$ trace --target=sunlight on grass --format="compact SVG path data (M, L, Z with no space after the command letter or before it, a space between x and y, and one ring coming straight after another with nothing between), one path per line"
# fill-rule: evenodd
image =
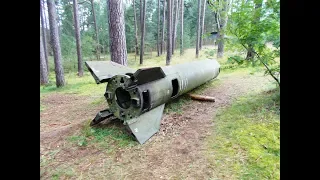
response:
M48 85L44 86L40 86L40 95L43 95L54 92L72 94L86 95L90 95L103 94L105 90L106 86L106 84L96 84L93 78L89 72L85 72L83 77L78 77L77 75L73 73L69 73L65 75L66 84L64 87L58 88L56 87L55 82L55 78L53 74L51 72L49 81L52 82Z
M279 117L280 97L279 91L277 89L253 95L251 94L240 98L228 108L219 111L215 120L215 127L211 136L206 141L208 149L207 154L211 164L212 168L214 168L216 173L214 176L219 178L236 179L280 179L280 121Z

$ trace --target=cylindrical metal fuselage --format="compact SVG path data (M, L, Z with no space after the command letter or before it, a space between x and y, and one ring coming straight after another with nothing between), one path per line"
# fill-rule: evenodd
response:
M192 62L170 66L160 67L166 76L160 79L136 86L132 88L128 88L127 85L131 83L132 80L129 75L116 75L108 83L105 95L110 109L119 119L124 120L124 123L130 124L132 119L140 115L181 95L217 77L220 71L220 65L216 60L211 59L195 61Z

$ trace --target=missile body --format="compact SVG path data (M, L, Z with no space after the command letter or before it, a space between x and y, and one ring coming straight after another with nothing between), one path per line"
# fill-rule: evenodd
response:
M147 68L139 69L136 71L127 67L116 64L112 62L102 61L87 61L86 65L98 84L104 82L108 82L104 96L109 104L109 109L99 112L92 124L95 124L112 114L124 122L124 125L127 125L137 140L142 144L146 141L159 130L164 107L165 103L217 77L220 72L220 65L216 60L210 59L204 60L194 61L187 63L170 66ZM107 115L101 116L104 111Z

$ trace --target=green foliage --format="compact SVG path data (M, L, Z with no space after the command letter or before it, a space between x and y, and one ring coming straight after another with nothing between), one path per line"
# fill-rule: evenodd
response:
M54 171L52 175L52 178L53 180L66 179L64 178L68 179L75 175L75 170L72 168L68 167L65 165L61 167L59 167L56 169Z
M85 59L86 57L89 57L94 55L95 45L95 41L92 36L92 35L88 34L90 33L84 33L86 34L82 35L81 40L82 54L84 58L84 59L84 60L88 60L90 59Z
M235 64L222 64L220 68L222 69L220 70L233 69L240 67L235 65Z
M125 31L126 39L127 51L130 52L134 52L135 40L135 33L134 24L134 20L133 16L134 16L133 6L131 6L127 8L125 14ZM139 26L139 24L136 25Z
M227 32L234 36L230 39L228 39L229 43L234 44L238 44L238 46L234 46L234 48L245 50L249 52L252 46L256 58L250 59L245 60L239 56L228 57L230 63L236 62L240 65L247 61L251 61L251 65L264 65L266 68L269 75L280 74L280 66L269 68L269 65L273 64L275 58L279 57L280 53L280 19L279 0L269 0L264 3L261 1L256 1L248 3L245 1L235 1L232 8L233 12L229 16L229 21L227 27ZM267 47L268 42L274 46L270 47ZM268 71L267 66L269 69Z
M71 136L69 140L76 143L78 146L87 146L88 143L86 137L84 136Z
M76 43L73 22L73 11L72 2L65 0L60 0L57 5L59 23L61 26L60 39L62 54L63 66L66 73L71 72L77 72L77 58ZM95 49L96 43L92 9L90 1L79 4L78 5L81 36L81 42L83 61L90 60L95 60ZM151 51L156 51L157 43L158 5L156 0L147 0L146 15L145 48L145 58L151 55ZM197 4L197 0L184 0L184 33L183 37L184 45L184 49L188 48L195 47L196 39L197 16L198 8L193 4ZM94 5L99 36L99 43L105 53L109 53L109 48L108 15L106 1L94 1ZM127 51L129 52L134 52L135 40L135 36L133 16L133 8L132 1L126 1L124 8ZM213 12L207 10L205 18L205 32L211 32L216 28L215 21L213 17ZM138 45L140 46L141 35L140 12L140 0L135 0L136 8L138 35ZM180 20L177 26L176 49L180 48ZM160 9L161 18L160 28L162 31L162 19L163 11L162 2L161 0ZM54 72L54 65L52 60L50 63L50 71ZM108 55L101 54L102 60L109 59ZM166 27L165 30L165 41L167 40L166 33ZM204 36L203 38L207 39L211 37ZM214 56L213 51L210 56Z
M208 151L209 159L218 176L222 174L227 177L230 176L235 176L234 179L280 179L280 122L279 118L280 108L280 93L279 89L274 89L269 91L254 95L252 94L240 98L230 107L219 112L215 121L214 135L213 135L207 139L209 149Z
M279 84L280 82L280 65L279 61L274 60L278 57L279 57L280 50L272 50L266 49L268 50L261 51L260 54L260 61L263 62L267 67L268 65L268 69L265 70L265 75L271 75L279 80Z
M238 67L246 67L250 66L254 67L258 65L261 65L260 61L259 61L256 59L247 60L243 57L236 55L234 56L229 56L227 62L227 63L231 64L231 66L236 68L237 66L235 65L238 65Z
M242 57L235 55L237 56L234 56L228 57L228 61L227 62L232 64L236 63L240 65L244 63L244 59Z
M215 54L215 50L213 49L211 49L204 52L205 53L207 58L213 58Z
M184 36L186 37L187 41L185 42L184 43L185 48L194 47L195 47L196 42L197 28L197 15L198 13L197 0L192 0L188 1L185 1L186 8L185 6L184 11Z
M62 20L62 35L70 36L74 36L73 18L73 7L69 0L62 0L59 2L61 2L63 10L60 16Z

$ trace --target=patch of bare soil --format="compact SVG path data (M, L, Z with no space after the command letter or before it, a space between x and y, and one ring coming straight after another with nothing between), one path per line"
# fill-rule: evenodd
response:
M46 96L41 100L41 104L45 106L45 110L40 113L40 140L41 144L60 140L64 138L68 134L74 130L79 129L81 125L84 121L93 119L97 112L106 108L106 104L96 105L96 106L91 104L93 97L81 96L70 94L53 93Z
M204 144L204 139L211 134L211 128L214 124L214 117L217 109L228 105L235 98L245 93L259 89L270 81L262 75L241 75L237 76L224 76L220 77L221 83L219 86L206 89L202 94L216 97L216 102L207 102L191 101L188 105L184 106L182 114L174 113L163 115L160 131L144 144L129 148L120 148L115 151L115 156L113 157L92 147L82 148L76 147L64 148L61 152L57 154L55 166L66 164L74 169L77 173L72 178L97 179L201 179L208 179L214 175L214 169L210 168L210 165L205 156L206 148ZM50 130L50 123L56 122L61 126L68 122L79 122L94 117L96 112L102 109L98 107L89 110L87 106L88 100L79 98L71 100L70 96L61 97L60 95L55 95L43 101L48 103L47 106L46 114L42 114L42 118L47 120L46 126L43 126L43 131ZM64 146L65 139L61 138L54 145ZM49 148L54 149L55 146L49 145ZM55 98L60 98L60 100L55 100Z

